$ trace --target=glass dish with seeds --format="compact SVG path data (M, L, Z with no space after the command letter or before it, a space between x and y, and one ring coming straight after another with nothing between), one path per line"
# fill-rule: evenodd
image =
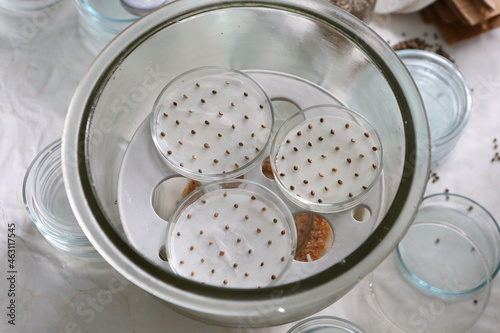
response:
M243 174L262 159L270 138L274 120L271 102L261 86L244 73L234 70L215 67L204 67L191 70L180 75L169 83L160 94L154 105L151 126L153 140L158 150L170 168L182 175L200 181L208 181L237 177Z
M377 133L365 118L344 107L335 105L319 105L304 110L291 117L279 128L272 144L271 151L272 169L279 188L292 202L303 208L313 211L331 213L345 210L359 204L379 179L382 168L382 148Z
M278 282L293 260L296 247L296 232L293 217L285 204L276 194L259 184L242 180L222 180L201 186L189 194L181 203L168 224L166 247L168 262L173 270L181 276L206 284L235 288L259 288Z

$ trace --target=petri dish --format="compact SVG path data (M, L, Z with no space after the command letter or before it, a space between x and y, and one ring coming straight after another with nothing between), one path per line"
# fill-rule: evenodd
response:
M500 230L498 224L488 211L475 201L460 195L448 193L439 193L424 198L413 224L397 248L371 275L371 292L375 299L377 306L385 318L401 329L407 332L423 331L428 332L464 332L476 322L484 311L489 299L492 280L498 272L500 260Z
M273 110L270 100L260 85L244 73L230 69L214 67L204 67L192 70L180 75L169 83L160 94L154 105L151 126L152 138L160 154L171 169L188 178L204 182L241 176L262 160L270 139L274 121Z
M301 321L291 328L287 333L363 333L364 331L360 328L354 324L346 320L337 317L329 316L315 316Z
M45 239L57 249L65 253L81 259L100 261L101 257L84 234L70 206L63 181L61 162L61 141L57 140L41 151L35 158L26 172L23 185L23 198L26 211Z
M451 61L433 52L422 50L398 50L397 53L409 71L418 88L424 104L429 125L431 140L431 166L434 167L453 150L470 117L472 105L472 99L470 90L463 75Z
M360 115L344 107L336 105L320 105L305 109L289 118L278 130L272 144L271 150L272 170L279 189L293 203L302 208L317 212L331 213L349 209L362 202L366 195L379 179L382 168L382 147L377 133L367 120Z
M277 283L293 260L296 247L296 234L294 220L286 205L276 194L259 184L242 180L221 180L199 187L183 200L170 220L167 228L166 253L168 262L173 270L181 276L206 284L232 288L258 288Z
M139 17L127 11L121 4L119 0L75 0L77 6L79 17L79 33L83 43L89 50L95 54L99 53L113 38L129 25L136 21Z

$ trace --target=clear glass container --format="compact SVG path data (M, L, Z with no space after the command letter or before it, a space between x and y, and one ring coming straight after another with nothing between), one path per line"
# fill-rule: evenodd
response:
M62 4L67 0L0 0L0 11L13 16L42 15L40 16L46 15L50 16L57 6Z
M367 120L360 115L344 107L336 105L322 105L311 107L297 113L288 119L278 130L273 140L270 155L273 162L271 166L279 188L288 199L300 207L313 211L329 213L346 210L359 204L370 190L378 182L382 168L382 147L377 133Z
M396 52L410 72L421 94L427 114L431 138L431 159L432 167L436 167L454 148L469 120L472 107L472 96L464 77L457 67L449 60L433 52L422 50L401 50Z
M289 330L288 329L287 333L363 333L363 330L352 323L348 321L341 318L330 316L316 316L304 320L298 323Z
M204 182L227 178L235 178L243 174L262 160L270 139L274 122L273 108L270 100L260 85L247 75L239 71L215 67L205 67L191 70L176 77L163 89L154 105L151 126L152 138L159 152L169 166L175 171L189 178Z
M80 259L95 260L101 260L100 256L86 237L73 213L69 203L62 175L61 160L61 141L57 140L40 152L31 164L26 173L23 185L23 200L28 214L41 233L49 243L59 250Z
M79 17L79 31L83 44L91 51L96 54L100 52L113 38L129 25L137 20L138 16L134 15L126 10L121 4L119 0L75 0L78 9Z
M267 0L246 1L222 0L184 0L173 2L143 17L118 35L97 57L81 81L71 102L66 120L63 143L64 178L70 201L89 238L110 264L135 284L168 303L179 312L205 322L232 327L266 327L294 321L319 311L342 297L364 276L368 274L395 248L410 225L427 184L429 169L429 136L424 109L416 86L401 61L387 43L364 23L325 1ZM383 170L379 183L383 190L376 198L371 226L357 219L358 214L345 211L345 222L356 237L363 228L363 239L344 256L325 262L325 256L308 266L300 264L300 269L313 266L315 272L305 277L297 274L298 280L259 288L238 289L204 284L178 276L158 256L159 244L151 244L154 257L140 253L130 240L121 213L123 206L134 210L135 204L119 185L124 160L130 158L137 163L137 172L127 178L141 184L157 176L144 171L142 159L126 154L143 123L149 124L153 106L164 87L177 76L193 68L216 66L247 72L255 70L272 74L283 83L272 85L280 88L293 78L299 78L366 118L377 131L383 150ZM147 126L145 132L152 149L138 151L153 156L162 163ZM141 199L151 207L154 187ZM293 97L306 94L305 88L286 92ZM136 222L148 224L139 208ZM275 100L284 100L284 96L275 95ZM303 109L316 104L298 105ZM151 183L158 184L158 179L154 178ZM323 266L315 265L323 260ZM339 227L334 232L339 236Z
M492 279L498 274L500 263L500 227L491 214L477 202L463 196L449 193L439 193L424 198L414 222L394 253L372 273L372 292L378 307L385 318L404 331L449 332L464 332L476 322L484 311L489 299Z

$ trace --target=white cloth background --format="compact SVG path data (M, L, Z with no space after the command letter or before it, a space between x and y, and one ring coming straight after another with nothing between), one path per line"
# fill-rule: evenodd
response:
M119 276L107 263L87 263L65 256L48 244L26 214L22 200L22 184L25 171L38 152L61 135L68 104L82 74L91 63L94 56L84 48L79 39L77 13L73 2L69 1L50 14L21 18L0 15L0 275L0 332L124 332L194 332L213 333L247 331L216 327L188 319L170 310L166 305ZM459 142L457 148L446 162L435 170L441 179L428 187L427 193L441 192L445 189L474 198L491 211L495 218L500 219L500 163L489 163L495 152L492 142L500 133L500 28L451 47L446 47L474 90L474 105L472 117ZM370 297L366 278L341 300L319 313L333 315L353 321L369 333L399 332L378 316ZM424 32L433 35L434 27L422 24L417 14L402 16L375 16L372 27L392 43L411 37L422 37ZM15 224L16 244L16 326L9 325L7 316L9 303L7 273L7 228L8 224ZM485 313L469 332L500 332L500 284L497 278L493 283L491 298ZM251 332L285 332L293 323L278 327L247 330Z

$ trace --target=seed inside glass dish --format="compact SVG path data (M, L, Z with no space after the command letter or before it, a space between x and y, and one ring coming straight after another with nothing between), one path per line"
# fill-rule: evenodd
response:
M245 168L259 159L270 137L273 123L273 117L271 105L266 95L259 85L246 75L236 71L217 68L203 68L188 72L175 79L164 89L155 105L152 127L154 141L162 155L172 167L185 176L217 176L227 178L239 170Z
M382 150L376 132L360 117L349 111L348 116L341 116L337 114L321 113L322 109L317 110L305 111L292 117L277 133L272 152L274 160L274 174L282 191L291 199L302 207L317 211L338 210L345 209L347 204L363 197L375 183L381 172L381 158Z
M182 276L207 284L236 288L254 288L263 287L277 281L292 259L295 243L293 225L287 213L267 197L248 189L236 188L224 188L204 193L184 207L176 216L169 229L167 243L169 262L175 272Z

